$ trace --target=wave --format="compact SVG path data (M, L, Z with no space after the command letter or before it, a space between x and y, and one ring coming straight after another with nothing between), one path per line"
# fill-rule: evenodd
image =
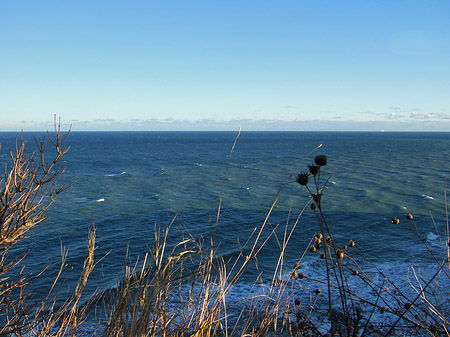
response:
M126 171L124 171L120 173L115 173L107 174L105 175L109 177L120 176L126 174Z
M427 236L427 240L431 241L435 241L435 240L439 239L439 236L435 234L432 232L430 232Z

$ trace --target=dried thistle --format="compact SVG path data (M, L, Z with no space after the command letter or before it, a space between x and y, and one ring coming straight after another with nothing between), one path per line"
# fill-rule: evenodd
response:
M324 155L319 155L315 157L315 164L319 166L325 166L327 163L327 157Z
M314 193L316 194L312 194L314 195L312 196L315 202L318 203L320 202L322 195L321 193Z
M320 166L313 165L309 165L311 166L307 166L309 167L309 171L312 175L316 175L318 174L320 170Z
M297 176L296 180L300 185L305 186L308 184L309 178L309 174L306 172L302 172Z

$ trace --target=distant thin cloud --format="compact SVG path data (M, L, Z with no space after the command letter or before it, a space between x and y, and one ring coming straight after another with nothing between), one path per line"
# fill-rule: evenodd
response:
M410 112L410 118L415 119L426 119L445 120L450 120L450 116L449 114L439 113L424 113L426 114L416 112L412 112L411 114Z
M405 116L404 114L394 113L389 113L391 114L387 114L384 116L388 119L395 119L404 118Z
M394 110L398 111L403 110L399 107L395 106L390 106L389 108L390 110Z
M298 118L290 120L272 119L253 119L247 118L227 120L208 118L193 120L180 120L173 118L157 119L159 118L121 120L109 119L98 119L91 121L73 120L62 123L62 129L72 125L72 131L234 131L240 128L244 131L378 131L382 130L389 131L450 131L450 115L442 113L430 113L426 114L415 112L410 113L409 117L393 112L372 114L374 118L370 120L364 120L344 119L340 116L335 114L325 119L306 119ZM53 130L52 120L47 122L24 121L17 125L0 125L0 131L37 131Z

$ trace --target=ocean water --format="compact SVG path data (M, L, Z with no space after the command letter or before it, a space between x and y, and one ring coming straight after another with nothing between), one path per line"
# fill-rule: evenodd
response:
M344 245L350 238L357 242L356 254L368 256L386 275L402 284L414 265L424 275L432 274L436 266L433 257L428 253L424 241L440 258L446 255L446 188L450 174L450 133L326 132L241 132L232 154L231 150L238 132L72 132L65 143L72 147L63 160L67 168L60 182L67 184L73 183L72 187L61 195L48 213L48 219L32 229L33 235L15 247L18 252L27 251L26 271L36 273L51 263L50 268L31 285L38 295L45 293L58 268L62 245L68 249L65 292L77 282L85 254L89 227L95 224L97 231L97 258L104 257L95 268L86 290L86 295L117 286L126 262L143 256L153 244L155 225L165 227L172 223L168 244L176 244L187 232L195 238L209 237L213 229L216 233L216 242L220 243L219 256L235 257L250 234L261 226L277 196L277 201L266 226L265 236L278 225L277 233L281 238L286 227L293 232L286 253L283 271L278 277L283 278L292 271L292 266L299 261L308 274L320 268L316 254L303 254L319 227L313 212L308 208L302 211L309 200L308 191L295 182L295 176L312 163L315 155L326 154L329 163L323 168L322 181L326 184L322 201L328 223L335 239ZM250 289L260 271L264 282L271 283L280 251L277 240L272 236L258 258L259 271L250 267L235 289ZM0 133L2 162L8 161L8 150L14 143L15 133ZM34 138L44 134L24 133L30 150L34 145ZM304 282L299 292L317 288L316 284ZM409 223L405 218L406 213L413 213L415 221ZM390 221L396 215L402 223L396 226ZM372 264L366 263L366 267L377 276ZM221 209L216 227L216 219L220 199Z

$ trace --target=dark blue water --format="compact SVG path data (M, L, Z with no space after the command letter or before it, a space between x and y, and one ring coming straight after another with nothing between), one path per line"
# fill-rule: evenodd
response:
M67 288L77 281L86 251L88 228L95 224L97 231L97 258L107 256L95 267L86 292L116 286L127 260L144 255L153 244L155 225L165 227L173 222L168 241L174 245L187 233L198 239L216 233L216 242L220 244L219 255L230 257L237 255L253 230L261 226L279 191L279 196L264 233L265 237L279 224L277 232L282 238L287 223L288 231L296 226L286 252L286 274L308 246L308 242L319 228L315 217L309 208L296 220L309 199L307 191L295 182L295 175L307 168L317 154L327 154L328 162L322 173L322 182L328 179L322 200L328 221L336 239L346 242L351 238L358 242L358 247L389 272L403 276L411 264L420 264L425 270L431 262L424 246L417 238L416 229L431 246L445 254L446 247L441 245L438 236L445 237L446 224L445 201L446 184L450 176L450 133L262 132L243 132L238 138L234 152L230 154L237 132L72 132L66 142L72 147L63 160L67 168L60 182L74 185L63 194L48 213L49 219L33 228L33 236L16 247L17 251L29 250L26 262L27 270L37 272L53 261L49 270L31 285L35 291L43 294L55 275L60 258L61 244L69 250L65 275ZM259 255L258 266L269 283L280 252L277 241L273 236ZM8 160L8 150L17 134L0 132L3 161ZM251 284L259 271L250 269L241 282ZM308 254L302 261L306 269L318 259ZM30 150L34 144L33 137L41 134L25 134ZM408 223L403 217L410 211L417 221ZM395 227L390 220L394 216L401 218L402 224ZM216 225L219 200L222 200L219 220ZM305 157L321 143L322 147ZM435 228L430 213L436 221Z

